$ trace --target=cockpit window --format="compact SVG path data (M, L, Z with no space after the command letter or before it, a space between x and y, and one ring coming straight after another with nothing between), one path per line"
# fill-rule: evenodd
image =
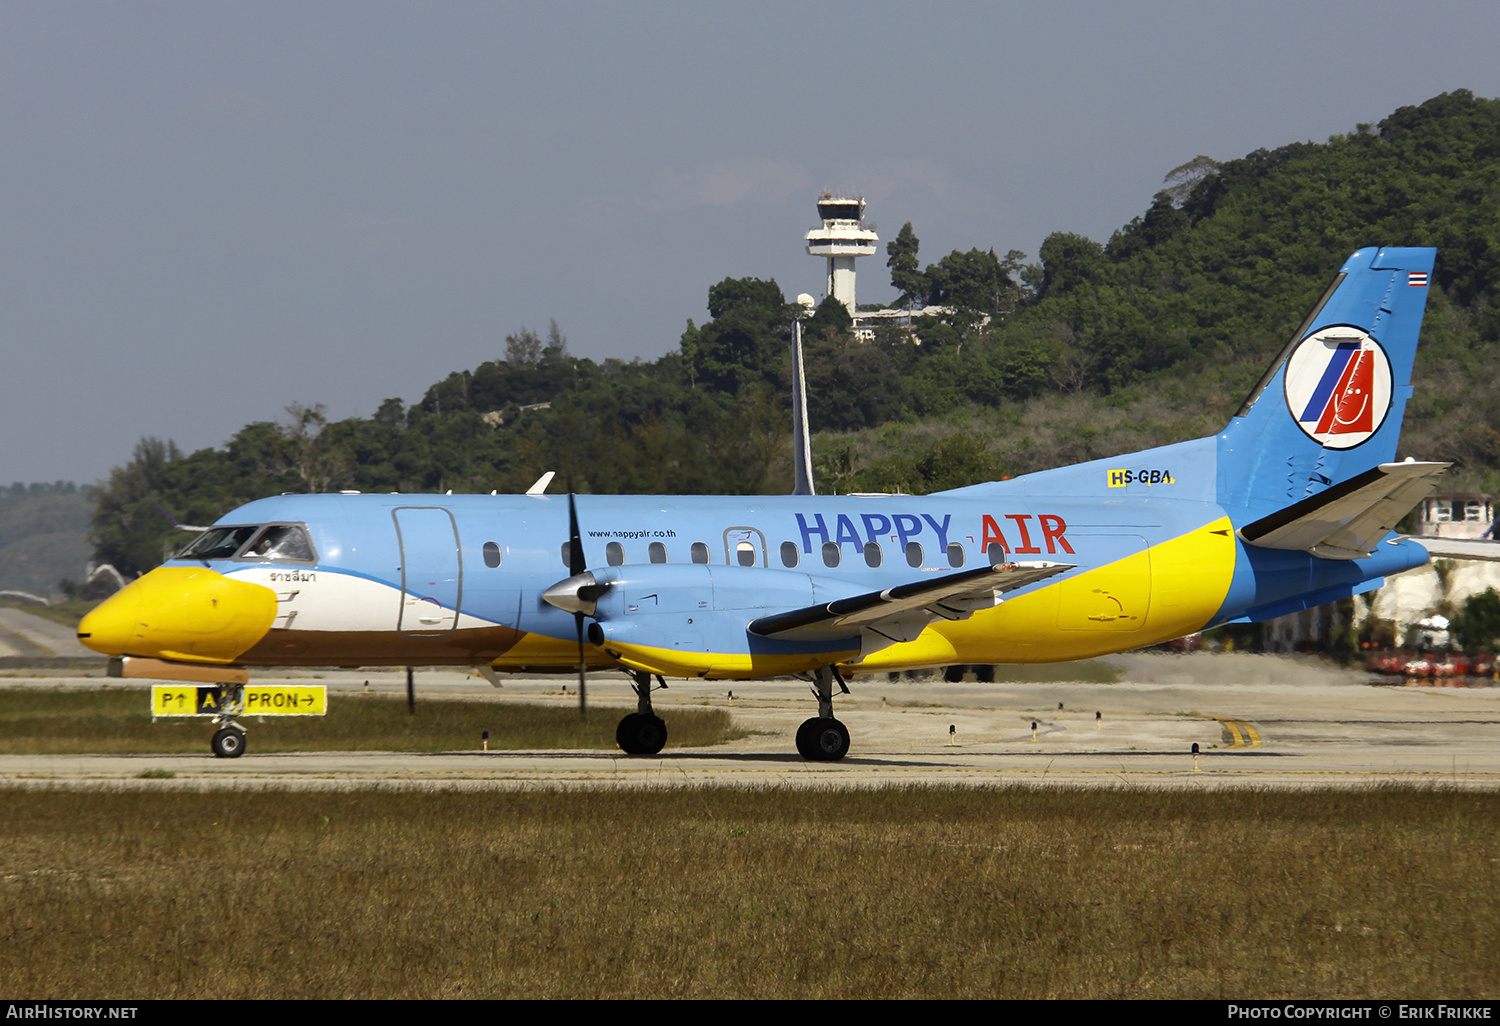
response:
M203 560L226 559L231 558L259 529L255 526L242 526L240 527L221 527L211 528L201 534L178 554L178 558Z
M316 563L316 556L305 528L300 525L275 524L210 528L177 554L177 558L209 561L234 558L253 562L283 562Z
M304 528L296 525L271 525L262 530L238 558L246 560L270 561L315 562L315 556Z

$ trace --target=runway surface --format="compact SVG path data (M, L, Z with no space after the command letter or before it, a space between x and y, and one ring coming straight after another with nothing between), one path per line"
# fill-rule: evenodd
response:
M854 738L849 756L836 764L808 763L795 754L793 732L815 707L802 682L673 682L655 701L669 728L674 708L724 706L752 736L714 748L669 749L651 758L596 751L481 752L477 722L471 748L431 754L371 753L255 754L255 735L275 731L275 721L250 722L249 752L238 760L215 759L205 748L202 755L0 756L0 781L47 787L253 788L448 787L477 788L719 785L843 787L920 784L1183 788L1368 786L1391 781L1466 788L1500 789L1500 688L1485 680L1472 687L1406 686L1312 661L1270 656L1136 653L1078 666L1076 672L1107 684L1062 679L990 684L857 678L834 706ZM461 695L493 701L500 716L508 702L577 703L568 678L506 680L502 689L462 672L421 671L417 677L418 701ZM288 680L329 685L331 702L392 701L406 691L402 671L302 673ZM600 674L590 681L591 715L613 718L634 707L624 678ZM9 677L0 687L98 686L102 680L83 677ZM1016 673L1068 677L1064 665ZM139 779L146 770L171 770L174 779Z
M16 608L0 606L0 658L54 658L59 657L100 661L100 656L79 643L74 629L42 618Z

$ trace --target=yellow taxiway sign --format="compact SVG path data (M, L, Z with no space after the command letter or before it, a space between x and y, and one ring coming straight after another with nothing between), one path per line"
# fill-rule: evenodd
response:
M247 685L239 689L223 686L190 686L157 684L152 689L152 717L173 716L223 716L229 714L250 716L273 715L323 715L327 712L326 686L278 685ZM237 704L235 690L241 690L242 696Z

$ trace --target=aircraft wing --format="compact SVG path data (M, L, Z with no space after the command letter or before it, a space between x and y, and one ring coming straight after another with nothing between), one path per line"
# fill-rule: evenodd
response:
M1073 564L1042 562L1004 563L948 574L757 619L748 626L751 633L768 638L804 640L823 640L847 637L858 631L872 631L892 641L913 641L928 624L938 619L966 619L976 610L996 605L1002 594L1057 575L1074 568Z
M1272 549L1303 550L1321 558L1349 560L1367 557L1400 520L1437 486L1439 476L1451 464L1408 461L1380 465L1241 528L1238 534L1248 544Z

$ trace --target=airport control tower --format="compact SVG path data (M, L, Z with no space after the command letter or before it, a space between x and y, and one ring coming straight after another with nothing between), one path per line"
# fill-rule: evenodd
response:
M879 240L873 227L867 227L863 221L865 202L863 198L836 196L825 193L816 202L822 225L806 234L807 251L810 255L827 258L827 293L844 304L852 317L856 314L855 258L874 254Z

